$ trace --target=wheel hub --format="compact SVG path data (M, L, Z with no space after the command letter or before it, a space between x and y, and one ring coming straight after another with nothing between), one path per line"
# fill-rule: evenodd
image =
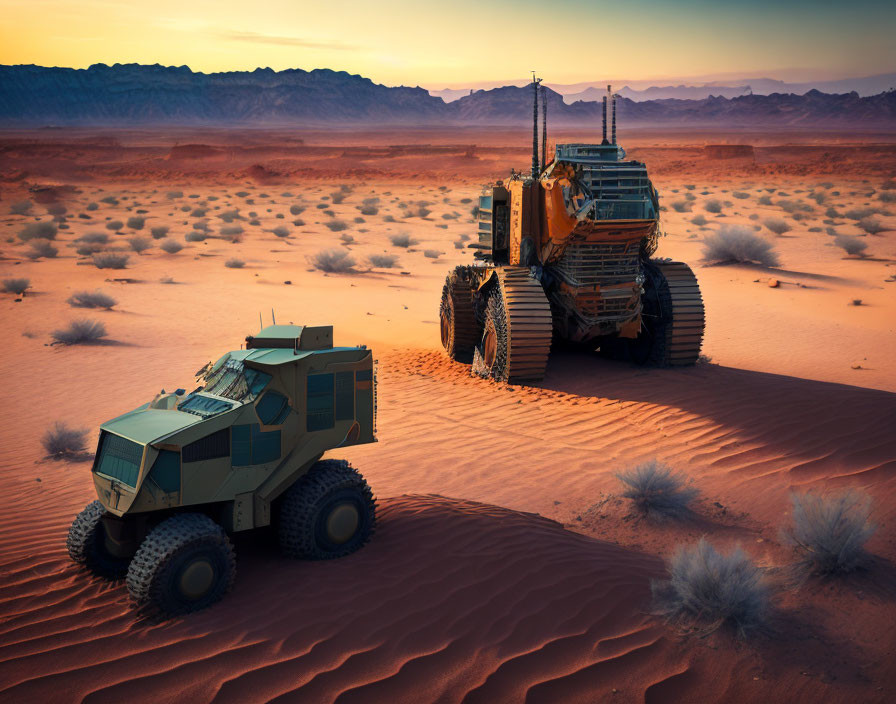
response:
M213 586L215 575L214 567L206 558L200 558L187 565L182 571L178 582L181 593L188 599L195 600L205 595Z
M356 506L351 503L343 503L336 506L329 514L326 521L326 530L327 538L333 543L339 545L346 543L356 534L360 524L360 515Z

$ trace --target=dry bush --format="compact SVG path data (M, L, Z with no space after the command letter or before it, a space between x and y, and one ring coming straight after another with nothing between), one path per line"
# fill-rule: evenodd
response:
M231 223L235 220L242 219L237 209L231 209L233 210L223 211L217 216L222 220L227 223Z
M193 217L200 218L205 217L209 209L205 208L197 207L190 212L190 216Z
M2 288L4 292L18 295L22 295L30 286L30 280L26 278L8 278L2 280Z
M840 234L835 236L834 241L835 245L842 248L848 255L856 255L865 256L864 252L867 248L867 243L857 237Z
M690 202L683 200L678 200L670 203L670 206L677 212L681 213L690 212L692 205ZM475 218L478 214L478 207L476 207L473 215Z
M783 234L791 230L792 228L787 222L780 218L766 218L763 222L766 228L777 235Z
M67 459L74 458L85 452L87 430L71 428L64 422L56 421L43 435L41 442L48 456L57 459Z
M115 206L117 206L119 203L118 199L114 196L106 196L101 199L100 198L101 202Z
M398 247L407 248L412 246L418 244L418 240L413 239L408 233L397 233L397 234L390 236L390 240L393 245Z
M170 200L178 199L183 197L183 191L170 191L166 193L166 197Z
M32 205L31 200L24 200L11 203L9 213L16 215L27 215L31 211Z
M133 251L139 254L149 249L152 245L152 240L148 238L140 236L136 236L128 239L128 243Z
M673 470L654 459L630 469L617 473L617 477L625 486L622 495L632 500L636 507L645 514L658 516L679 517L686 515L690 512L689 505L699 494L699 490L688 486L684 474L672 472Z
M82 291L75 293L66 300L72 307L93 309L94 308L110 309L116 305L117 301L110 296L99 291L93 292Z
M279 226L274 228L271 232L276 236L281 238L285 238L290 235L290 231L287 227L283 226Z
M305 206L299 205L292 205L289 210L291 215L296 216L300 215L306 209Z
M771 244L748 228L743 226L725 226L714 234L707 236L703 242L703 257L708 262L721 264L730 263L755 263L765 266L777 266L779 262L778 257Z
M325 223L326 227L328 227L331 231L338 232L348 229L348 224L343 220L339 219L335 219Z
M160 243L159 247L167 253L172 254L179 252L183 249L183 245L176 241L171 239L165 239Z
M377 215L379 211L378 205L363 205L358 209L362 215L373 216Z
M29 259L49 258L55 258L58 253L58 248L54 246L50 240L44 239L34 239L30 241L30 250L25 254Z
M731 195L735 198L744 200L749 198L750 194L746 192L737 191L733 191Z
M879 201L887 203L896 203L896 192L885 190L886 191L881 191L878 195Z
M350 234L344 233L340 236L340 240L346 245L354 243L355 241L354 237Z
M19 239L24 242L34 239L44 239L51 240L55 239L58 229L55 223L49 222L36 222L27 224L18 234Z
M106 223L106 228L113 231L117 231L121 230L124 226L123 222L119 220L113 220Z
M80 237L75 241L91 244L98 244L103 245L107 243L109 238L105 233L86 233Z
M864 547L875 531L875 527L869 521L871 509L870 497L856 492L847 491L842 493L825 497L809 492L802 494L792 494L792 526L785 533L800 558L800 563L814 573L823 574L848 573L866 565L870 557Z
M658 611L672 621L679 622L693 621L699 624L707 631L713 631L723 625L730 625L743 635L766 623L770 610L771 592L761 568L755 565L746 553L739 547L726 555L717 551L705 538L701 538L694 546L680 546L668 564L669 580L651 584Z
M865 217L856 224L859 228L868 234L872 235L876 235L888 229L881 224L878 220L872 217Z
M341 192L334 192L330 194L333 204L340 204L345 200L346 194L340 191Z
M93 264L99 269L124 269L127 265L130 257L126 254L114 252L106 252L104 253L98 253L93 255Z
M825 202L827 198L827 194L826 193L819 191L808 194L808 198L814 200L816 204L821 205Z
M438 250L432 249L427 249L423 251L426 258L436 259L440 257L442 253Z
M704 202L703 206L706 211L712 213L716 214L721 213L723 206L721 202L717 199L709 199Z
M242 260L234 258L235 259L230 259L225 262L225 268L242 268L245 266L245 262Z
M329 249L319 251L311 258L311 262L316 269L329 273L344 273L351 272L355 262L347 250L341 249Z
M193 231L185 235L185 240L188 242L201 242L206 240L208 236L205 232Z
M702 227L707 224L707 220L705 216L701 214L698 214L691 218L691 223L697 226Z
M854 208L847 211L842 215L847 218L858 221L868 218L878 212L876 208L866 207L861 208Z
M141 216L133 216L128 218L127 223L127 227L131 229L138 230L142 229L145 224L145 218Z
M813 208L807 204L801 202L784 199L779 201L775 204L780 207L788 213L793 214L807 212L805 213L813 212Z
M55 342L63 345L86 344L97 341L106 336L107 334L105 327L101 322L83 319L74 321L66 328L53 331L51 335Z
M772 201L770 195L761 195L758 200L758 204L766 206L772 206Z
M162 239L166 237L169 231L169 227L165 226L158 226L150 228L150 232L153 239Z
M369 260L371 266L378 268L392 268L398 263L398 258L396 255L384 254L376 254L370 255Z

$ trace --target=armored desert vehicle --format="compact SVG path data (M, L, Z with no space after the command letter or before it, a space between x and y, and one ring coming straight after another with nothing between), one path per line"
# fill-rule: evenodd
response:
M328 450L376 441L375 374L371 351L363 347L333 347L332 327L273 325L246 339L245 349L232 351L196 372L202 383L192 392L159 393L151 402L103 424L91 473L98 497L74 519L66 543L71 558L98 575L113 579L124 578L134 600L169 615L198 610L220 599L230 588L235 578L235 558L229 534L267 526L275 527L282 550L292 557L311 559L339 558L358 549L368 540L375 527L375 502L367 482L346 461L321 458Z
M685 263L653 258L660 235L658 195L643 163L626 159L625 151L616 142L616 96L611 94L603 100L603 141L599 144L556 144L551 162L547 164L546 112L543 100L541 155L538 159L538 111L539 79L533 79L534 113L532 169L528 176L517 173L483 188L478 207L478 239L469 246L475 250L473 264L458 267L447 276L440 304L441 343L454 360L474 363L474 371L501 381L515 383L542 379L553 340L584 345L613 357L662 366L691 365L698 360L704 329L704 307L695 275ZM612 136L607 140L607 99L612 103Z

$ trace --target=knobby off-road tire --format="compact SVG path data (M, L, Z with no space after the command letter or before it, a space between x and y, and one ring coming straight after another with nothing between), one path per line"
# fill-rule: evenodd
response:
M480 335L473 306L471 284L468 277L463 276L463 272L456 270L447 276L443 288L440 306L440 332L442 345L450 357L456 361L467 363L472 361L473 352Z
M195 513L174 515L163 521L147 535L131 562L127 575L127 590L138 604L171 616L200 610L220 600L232 588L236 571L234 550L225 530L206 515Z
M637 363L662 367L694 365L698 360L705 327L705 316L702 298L696 278L690 268L685 263L668 261L651 261L644 264L645 277L642 318L642 329L637 338L629 342L629 352L631 359Z
M511 383L521 383L541 380L544 375L551 344L553 328L550 306L540 283L529 276L528 268L508 269L500 271L498 284L488 294L486 316L481 345L481 356L487 375L496 380Z
M305 559L331 559L345 556L357 550L367 542L375 530L375 501L370 487L361 475L344 460L321 460L284 493L279 506L279 542L284 553L288 556Z
M106 534L102 519L106 511L99 501L95 500L86 506L75 518L69 530L66 542L68 552L72 560L87 567L92 573L107 579L123 579L127 573L131 558L120 557L113 554L106 548Z

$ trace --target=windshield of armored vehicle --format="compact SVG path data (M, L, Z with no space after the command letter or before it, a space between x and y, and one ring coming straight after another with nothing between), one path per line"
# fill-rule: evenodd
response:
M206 383L202 390L208 393L235 401L242 402L252 402L266 386L272 377L268 374L250 368L246 368L241 360L229 359L209 373L206 379Z

